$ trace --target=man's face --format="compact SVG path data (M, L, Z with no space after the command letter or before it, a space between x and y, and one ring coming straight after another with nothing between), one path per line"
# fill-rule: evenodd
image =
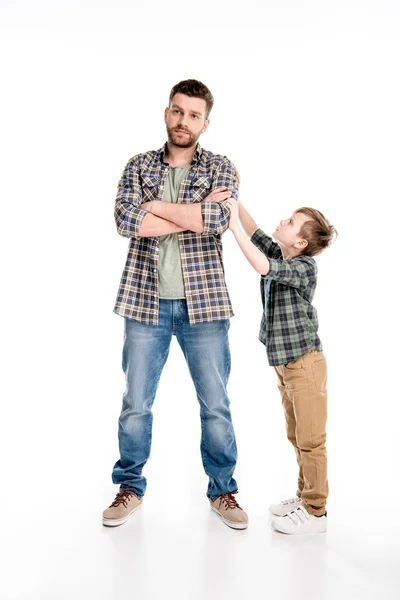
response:
M165 109L165 120L168 136L169 143L180 148L188 148L196 145L201 134L208 128L209 120L205 118L206 112L206 103L204 99L190 97L183 94L175 94L169 107Z
M276 241L281 243L285 247L287 248L298 247L294 245L299 243L302 239L299 234L303 224L311 218L301 212L297 212L287 219L281 220L275 231L273 232L272 236Z

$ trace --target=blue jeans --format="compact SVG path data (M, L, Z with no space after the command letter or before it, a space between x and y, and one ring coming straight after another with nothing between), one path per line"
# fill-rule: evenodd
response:
M132 319L125 318L125 333L123 353L123 367L126 377L126 389L123 399L122 411L119 420L119 438L120 460L114 465L112 480L122 488L129 486L134 487L138 496L143 496L146 489L146 478L141 474L150 454L152 431L152 407L162 370L167 360L172 336L175 335L183 352L195 386L200 407L201 429L201 452L204 469L209 478L207 497L214 498L225 493L236 491L238 486L232 476L236 465L237 450L226 388L230 372L230 353L228 339L229 319L190 325L185 300L159 300L159 325L148 325Z

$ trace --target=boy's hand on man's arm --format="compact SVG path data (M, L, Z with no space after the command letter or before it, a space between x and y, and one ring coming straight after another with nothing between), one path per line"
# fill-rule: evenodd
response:
M229 229L233 232L240 228L239 221L239 202L231 198L229 198L223 202L227 206L229 206L230 212Z
M216 193L213 199L209 199L211 195L204 200L204 202L216 202L223 203L230 206L234 206L238 212L238 216L245 232L251 238L252 236L259 228L257 224L251 216L249 212L245 209L242 203L234 200L232 201L234 204L229 203L228 200L232 200L229 195L226 199L221 191L220 195ZM213 191L217 193L217 190Z
M229 228L232 232L238 244L251 266L261 275L267 275L270 268L270 264L268 258L254 245L241 228L239 222L239 209L240 203L230 198L223 203L229 206L230 210L230 215Z
M259 227L250 214L239 201L239 218L242 225L247 235L251 238L252 236ZM213 201L222 202L226 199L219 195L218 195L217 199L210 200L206 199L205 201ZM238 180L239 186L241 181L239 172L234 165L235 172ZM219 188L220 191L224 188ZM214 190L215 192L219 190Z

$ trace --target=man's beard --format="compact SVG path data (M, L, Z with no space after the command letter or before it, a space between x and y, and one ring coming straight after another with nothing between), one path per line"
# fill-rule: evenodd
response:
M200 136L200 132L198 135L191 134L190 132L186 132L189 134L188 136L180 137L177 135L176 128L170 128L167 126L168 141L175 146L181 148L188 148L194 146L197 142Z

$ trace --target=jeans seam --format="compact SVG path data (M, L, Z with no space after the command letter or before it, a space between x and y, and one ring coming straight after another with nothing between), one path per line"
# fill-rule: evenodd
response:
M205 453L209 451L205 439L206 441L206 437L204 434L204 429L203 418L204 417L200 416L201 426L201 445L204 451L205 452L201 452L203 467L207 474L208 466Z

